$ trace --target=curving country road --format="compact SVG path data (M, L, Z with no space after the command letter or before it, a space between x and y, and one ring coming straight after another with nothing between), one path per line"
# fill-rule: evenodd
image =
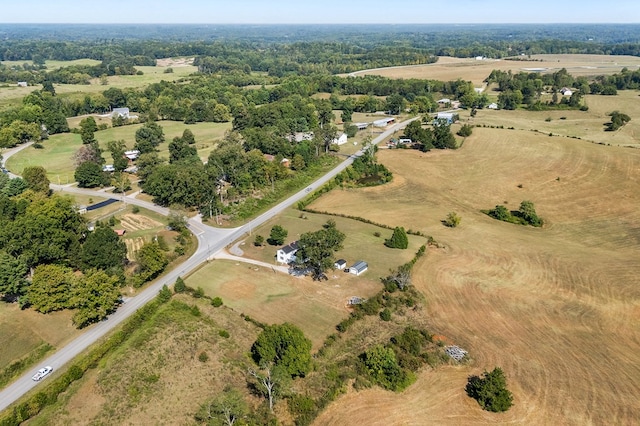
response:
M356 157L362 155L362 151L358 151L306 188L302 190L240 227L231 229L220 229L203 224L200 217L189 219L188 227L198 240L198 248L191 257L168 273L155 281L137 295L127 299L108 319L90 327L82 334L47 358L39 364L52 366L55 372L112 330L141 307L153 299L164 285L171 286L179 276L185 276L237 239L256 228L307 196L311 192L323 185L351 164ZM33 373L30 370L0 392L0 412L6 408L40 383L30 380ZM120 198L127 203L140 206L167 216L170 210L129 196L124 197L97 191L69 186L52 185L51 189L58 191L107 198ZM393 126L376 137L371 143L377 144L419 117L415 117ZM3 167L6 160L11 156L30 145L26 144L4 152Z

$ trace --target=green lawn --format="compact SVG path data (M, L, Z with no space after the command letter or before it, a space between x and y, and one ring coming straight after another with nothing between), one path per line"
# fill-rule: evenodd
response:
M19 175L26 166L41 166L45 167L51 182L64 184L74 182L74 173L73 154L83 145L79 134L66 133L51 136L48 140L43 143L44 149L27 148L9 159L7 163L8 168ZM231 128L231 123L200 123L187 125L182 122L170 121L162 121L158 123L163 127L166 142L159 147L161 157L168 158L168 142L177 136L181 136L185 129L189 128L195 136L199 155L203 160L207 159L209 154L215 147L216 141L222 138L227 130ZM135 133L143 124L137 124L107 129L96 132L95 136L104 152L104 157L108 164L113 163L110 154L106 149L108 142L114 140L125 140L127 147L132 148L135 142Z
M288 232L287 243L297 240L302 233L319 230L326 221L330 219L335 220L338 230L346 234L343 249L336 253L336 257L346 259L349 266L358 260L365 260L369 265L369 269L362 277L372 280L377 281L379 277L388 275L389 270L409 261L422 244L426 243L426 238L409 235L409 248L405 250L391 249L384 246L384 240L392 235L392 230L361 222L356 220L319 214L307 213L302 213L304 218L300 218L301 212L294 208L290 208L281 215L258 228L253 230L251 236L247 236L245 242L241 247L247 257L274 264L276 251L279 247L266 244L261 248L257 248L252 244L256 235L262 235L266 240L269 236L272 226L277 224L283 226ZM376 231L380 233L380 237L375 236Z

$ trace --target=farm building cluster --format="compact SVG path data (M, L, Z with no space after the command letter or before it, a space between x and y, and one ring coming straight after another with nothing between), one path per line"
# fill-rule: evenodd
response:
M295 263L297 259L296 254L299 249L298 241L294 241L278 249L276 253L276 261L281 264L290 265ZM334 269L344 271L352 274L358 276L368 270L368 263L362 260L355 261L350 267L347 267L347 261L344 259L339 259L334 264Z

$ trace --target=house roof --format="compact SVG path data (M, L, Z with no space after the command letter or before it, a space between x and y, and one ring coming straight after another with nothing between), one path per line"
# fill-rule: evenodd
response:
M297 251L299 248L298 243L299 242L295 241L291 243L285 246L284 246L280 249L283 253L288 254Z
M348 269L354 269L358 271L363 271L367 269L368 268L368 264L365 262L361 260L360 260L356 262Z

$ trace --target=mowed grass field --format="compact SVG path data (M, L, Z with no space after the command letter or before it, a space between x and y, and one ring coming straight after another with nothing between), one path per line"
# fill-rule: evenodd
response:
M30 166L43 166L47 170L48 176L52 183L71 183L75 181L74 176L75 166L73 160L73 155L82 145L80 134L66 133L51 136L48 140L43 142L44 148L40 149L29 148L20 152L7 161L7 168L17 174L21 174L24 168ZM182 136L183 131L188 128L192 131L195 137L198 152L202 160L206 161L210 152L215 148L216 142L222 138L227 130L231 128L231 123L199 123L187 125L182 122L172 121L158 121L164 130L165 142L158 147L160 157L169 158L168 147L169 142L176 136ZM135 132L144 124L136 124L112 128L95 132L95 136L103 150L103 156L108 164L112 164L112 158L107 149L108 142L114 140L124 140L128 148L132 149L135 143ZM80 120L72 119L72 124Z
M621 56L569 54L546 54L542 55L532 55L531 57L521 56L516 60L492 59L478 60L471 58L440 57L436 63L432 64L383 68L356 72L352 75L379 75L391 78L414 78L447 81L459 79L470 81L477 87L481 87L484 81L494 69L505 71L519 72L523 71L530 72L536 69L544 73L552 73L564 68L573 76L585 76L608 75L620 72L625 67L631 70L639 69L640 63L640 58L632 56Z
M0 336L2 336L2 345L0 349L0 369L24 357L44 343L48 343L55 348L59 348L78 335L79 331L72 326L71 319L71 312L56 312L46 315L38 313L32 310L20 310L17 304L0 303Z
M428 305L425 311L432 332L444 335L470 352L471 365L420 373L418 381L400 396L375 389L346 395L330 406L314 424L337 424L348 418L350 423L385 424L616 424L636 424L640 418L640 288L637 281L640 274L640 151L529 132L478 128L459 151L436 151L425 153L408 150L381 150L379 160L394 172L394 181L385 186L361 190L333 191L312 204L312 208L356 215L389 224L399 224L426 232L447 247L443 250L431 251L414 271L414 284L424 295ZM467 377L500 366L505 372L516 403L507 413L498 415L485 412L463 392ZM520 226L496 221L479 212L501 203L514 210L522 200L531 200L546 223L543 229ZM460 227L449 229L439 223L451 210L463 217Z
M587 95L584 102L589 107L588 111L569 110L539 111L516 110L512 111L504 110L499 111L486 109L478 110L475 117L470 117L470 111L460 111L461 122L476 125L512 127L521 130L536 130L543 133L579 138L596 143L634 147L640 147L640 91L618 91L616 96ZM604 124L610 121L609 113L617 111L630 115L631 119L625 126L614 132L605 132Z

